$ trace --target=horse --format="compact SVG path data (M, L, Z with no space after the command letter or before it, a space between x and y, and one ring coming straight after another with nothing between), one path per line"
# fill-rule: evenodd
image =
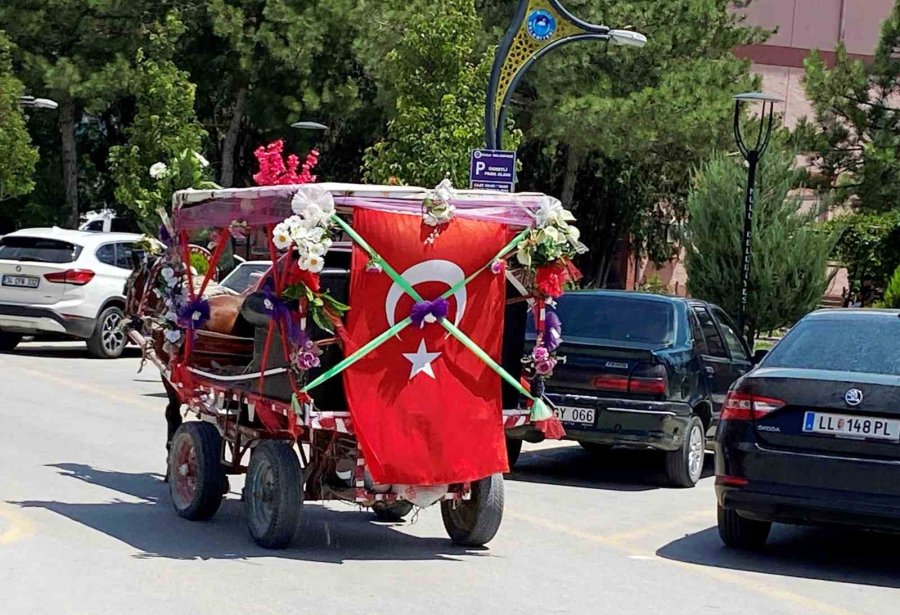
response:
M160 361L164 364L169 364L172 358L168 355L163 346L160 335L155 335L148 325L146 317L150 315L162 315L166 310L162 298L152 291L156 280L165 264L163 257L148 254L137 265L128 278L125 285L126 307L126 316L129 328L146 337L146 344L153 345L153 350ZM210 307L210 317L203 325L202 330L226 335L237 335L241 326L239 316L244 297L227 293L217 285L210 283L204 291ZM182 401L175 387L169 379L165 371L161 370L161 376L168 400L165 412L167 427L166 449L168 454L175 433L182 423L181 412ZM202 275L194 280L195 292L199 292L202 281ZM147 349L143 348L145 357Z

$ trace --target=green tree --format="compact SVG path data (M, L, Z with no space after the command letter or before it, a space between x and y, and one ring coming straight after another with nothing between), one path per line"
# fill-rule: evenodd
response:
M22 67L22 78L29 90L37 95L54 99L59 102L58 127L67 224L73 226L77 225L79 208L79 170L78 131L86 119L85 113L92 116L101 114L119 94L128 81L129 66L140 37L136 36L141 24L152 20L161 3L140 0L48 0L41 2L30 0L4 0L0 5L0 28L5 29L17 48L16 59Z
M494 48L484 49L480 42L484 27L472 0L415 0L397 8L389 8L372 20L375 26L369 36L367 61L385 95L393 98L394 112L387 128L386 136L365 152L364 163L366 180L385 183L392 178L406 184L433 186L449 174L455 186L463 187L468 184L470 150L484 146L484 104ZM520 133L510 131L508 145L515 149Z
M0 203L10 198L26 194L34 188L33 174L38 157L37 149L32 146L24 115L17 101L23 92L23 86L12 73L11 45L4 32L0 29L0 125L2 129L0 133Z
M833 236L814 222L820 208L804 208L801 198L791 191L797 187L801 174L792 168L793 156L773 146L760 163L752 233L752 261L746 320L746 338L752 342L758 332L774 330L792 323L817 306L829 281L827 269L829 255L834 244ZM715 302L732 315L738 314L740 299L740 263L746 169L739 161L717 153L695 173L687 202L688 216L684 231L685 264L688 276L688 288L692 296Z
M900 44L900 1L883 24L874 61L867 64L849 57L843 44L838 45L834 67L829 70L819 52L813 52L805 63L805 89L815 111L811 126L816 132L811 144L815 154L814 164L823 177L826 186L835 190L839 202L852 206L855 214L834 222L843 231L836 252L848 269L852 290L858 293L865 284L882 288L900 262L897 246L900 239L900 111L895 102L900 94L900 58L895 53Z
M550 54L534 65L514 96L511 111L528 139L523 156L522 189L553 191L575 212L583 231L582 240L592 249L581 264L589 278L601 286L607 281L614 254L623 237L658 261L672 256L665 239L667 226L683 219L691 169L718 149L734 148L731 132L732 95L756 87L747 63L733 56L733 48L765 39L763 31L742 26L730 0L567 0L565 4L573 14L592 22L633 29L647 35L649 44L640 49L613 46L594 41L572 44ZM485 3L484 13L494 27L505 27L512 15L515 0L498 3Z
M199 187L196 182L205 181L199 169L208 165L204 157L198 155L205 132L197 120L194 111L195 86L190 82L189 75L174 64L175 41L184 33L184 26L175 15L170 15L163 24L147 31L148 46L138 50L129 93L133 96L135 112L133 119L125 130L126 143L110 149L110 169L116 184L115 194L118 201L136 213L139 220L150 229L155 229L158 221L156 214L157 208L168 204L171 194L160 193L159 172L151 173L151 166L164 163L169 177L185 178L181 185L166 185L173 189Z

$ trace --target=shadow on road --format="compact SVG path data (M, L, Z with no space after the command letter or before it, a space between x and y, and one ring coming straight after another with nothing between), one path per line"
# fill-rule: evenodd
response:
M53 465L64 475L125 494L142 501L136 502L113 501L106 503L68 503L56 501L35 501L9 502L24 508L42 508L56 513L130 545L141 552L137 558L166 558L190 560L227 559L244 559L268 557L338 564L348 560L388 561L393 560L457 560L467 557L486 557L488 552L455 547L445 538L418 538L393 529L397 524L376 523L371 513L352 508L341 510L330 504L328 509L317 503L304 504L302 525L293 547L283 551L270 551L258 547L249 536L243 516L243 506L234 493L227 498L214 518L207 522L191 522L177 517L171 505L168 488L159 475L123 473L99 470L87 465L62 463Z
M666 486L663 457L659 452L630 449L614 449L602 454L591 453L577 446L561 446L561 447L522 452L513 472L505 477L509 480L619 491L643 491L657 489ZM714 475L713 456L706 455L703 478Z
M88 359L92 358L83 342L74 341L63 343L31 342L20 344L11 354L22 356L49 358L57 358L62 359L67 358ZM122 354L122 358L139 358L141 355L140 349L133 346L127 346Z
M793 577L900 589L900 574L896 564L900 543L900 536L826 528L813 528L775 525L765 549L759 552L744 552L725 548L721 542L715 527L685 537L668 544L655 552L659 557L699 565Z

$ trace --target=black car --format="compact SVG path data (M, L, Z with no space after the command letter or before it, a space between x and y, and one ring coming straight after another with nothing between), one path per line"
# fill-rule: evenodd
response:
M730 385L753 366L750 353L727 315L720 308L697 300L641 293L605 290L569 292L559 300L557 311L561 319L563 343L558 352L565 357L546 384L546 392L564 426L569 439L575 440L588 450L601 451L617 445L634 446L665 451L665 468L672 485L690 487L697 483L702 471L707 432L714 432L721 404ZM544 435L527 425L507 431L511 465L515 462L523 440L539 441ZM534 340L533 328L529 340Z
M900 312L889 310L842 310L821 310L805 317L781 340L756 369L737 381L727 396L716 441L716 490L718 502L718 529L724 544L737 548L758 548L765 544L772 522L799 524L837 524L879 529L900 529Z

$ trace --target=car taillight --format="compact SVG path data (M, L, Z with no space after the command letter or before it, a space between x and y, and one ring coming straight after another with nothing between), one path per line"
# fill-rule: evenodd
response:
M751 394L743 392L729 392L724 402L721 415L721 420L747 421L761 418L767 414L784 406L785 402L781 400Z
M668 377L665 367L661 365L650 365L636 368L630 376L623 375L603 374L595 377L592 382L594 388L602 391L618 393L628 393L642 395L666 395L668 391Z
M596 389L611 392L628 393L629 380L627 376L609 375L602 375L594 378L593 381L593 385Z
M668 375L664 365L649 365L635 369L630 378L629 387L629 392L642 395L658 395L665 396L668 392Z
M83 269L73 269L64 271L44 274L43 278L52 283L63 283L77 286L81 286L85 285L93 279L95 272Z

